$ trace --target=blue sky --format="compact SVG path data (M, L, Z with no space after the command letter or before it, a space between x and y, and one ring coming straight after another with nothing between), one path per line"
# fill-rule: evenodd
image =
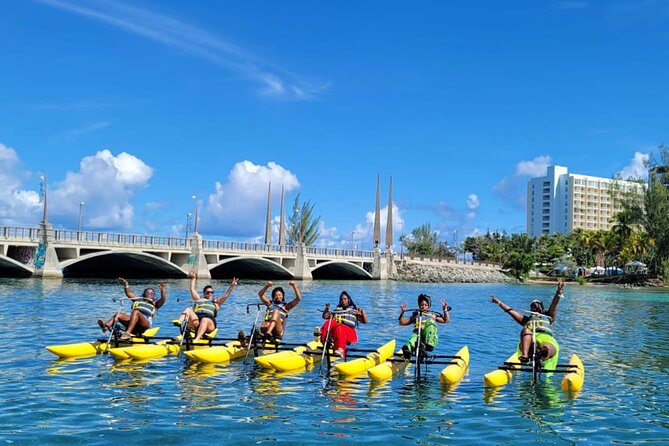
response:
M0 8L0 225L35 226L41 218L40 176L46 173L49 181L49 220L54 226L75 229L82 200L82 229L183 236L187 217L198 197L202 236L254 241L263 238L268 181L272 181L274 222L278 221L280 186L284 185L289 209L296 194L313 202L322 224L320 246L369 248L377 178L380 174L384 224L389 180L393 177L395 235L429 222L446 242L488 230L525 231L525 190L528 178L542 174L550 163L568 166L571 172L606 177L638 170L641 160L667 139L669 5L666 1L424 2L360 2L156 1L4 0Z

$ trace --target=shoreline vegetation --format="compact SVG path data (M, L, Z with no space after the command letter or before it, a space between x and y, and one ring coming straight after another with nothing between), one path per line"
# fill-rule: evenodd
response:
M552 227L550 210L544 207L541 233L533 236L527 233L486 232L468 236L458 245L457 230L453 234L453 245L439 239L440 232L432 229L430 223L426 223L401 236L400 241L408 256L444 260L458 259L461 255L476 262L498 265L500 270L521 282L545 275L549 277L562 277L580 283L601 283L622 285L627 287L650 286L669 286L669 182L669 145L659 144L658 149L659 159L650 159L647 166L654 172L646 182L643 178L632 179L643 186L643 193L638 193L614 180L608 188L610 193L605 208L608 221L604 224L588 217L587 221L580 221L566 234ZM466 282L480 280L454 270L443 272L417 269L399 273L399 277L422 281ZM586 197L580 196L578 206L585 206ZM504 280L491 278L494 283ZM589 208L588 214L597 212ZM477 277L483 273L472 273Z
M558 277L539 275L532 275L524 280L520 280L507 274L501 267L492 265L484 265L465 263L437 263L414 260L404 260L397 265L397 273L391 279L397 281L424 283L522 283L551 284L557 282ZM626 288L647 287L654 287L661 288L666 287L659 276L653 275L640 275L622 274L624 275L583 278L571 278L559 277L565 281L585 285L612 285Z

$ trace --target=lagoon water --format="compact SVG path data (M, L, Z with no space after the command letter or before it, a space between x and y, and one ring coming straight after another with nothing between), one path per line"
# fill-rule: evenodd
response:
M368 315L371 323L359 327L359 348L375 347L394 337L400 346L410 334L411 328L397 326L398 305L406 299L412 309L420 291L433 295L433 309L442 297L453 307L451 324L441 325L438 353L452 355L465 343L472 353L469 372L458 386L447 390L438 383L439 366L431 366L424 381L416 383L411 370L380 386L371 385L366 376L350 382L322 376L317 369L282 377L261 372L251 360L206 367L191 365L181 354L143 363L117 363L107 355L59 362L44 346L87 341L100 337L96 319L109 316L118 308L111 298L123 296L122 287L115 281L75 280L51 281L1 279L0 284L0 396L0 440L7 444L159 444L163 445L307 443L424 444L505 444L540 441L549 444L646 444L669 443L669 292L653 290L628 290L567 284L555 327L561 346L561 363L567 363L570 353L578 353L587 368L584 389L577 395L566 395L560 388L560 375L531 387L527 375L517 374L509 385L494 392L484 389L482 376L495 368L514 351L520 327L488 300L492 293L515 308L526 308L534 297L549 303L556 287L547 285L433 284L317 281L299 284L303 291L303 301L290 315L285 342L310 340L314 326L322 324L318 310L326 301L335 305L340 291L345 288ZM252 325L256 310L247 315L244 305L256 302L261 282L242 282L219 314L220 336L232 336ZM161 327L160 336L175 335L178 329L169 323L189 302L186 280L167 281L168 301L158 313L154 324ZM154 281L131 281L131 287L138 292ZM218 293L227 290L226 282L212 281ZM287 282L276 282L288 290Z

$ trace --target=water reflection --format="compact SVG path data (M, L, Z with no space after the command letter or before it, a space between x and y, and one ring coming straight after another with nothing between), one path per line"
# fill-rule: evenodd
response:
M219 378L225 378L225 374L229 372L225 369L209 364L190 364L186 366L181 374L177 375L176 382L176 386L179 391L178 395L181 402L182 411L188 413L206 411L215 408L224 408L228 406L227 401L230 399L223 397L219 389L226 388L220 384L225 384L227 380L223 379L219 383Z
M164 444L216 443L247 444L270 441L324 443L360 442L392 445L407 440L417 444L461 443L470 444L508 444L517 441L521 432L523 441L590 443L649 443L669 437L669 398L663 388L669 365L669 308L663 301L667 295L574 287L567 291L556 326L565 362L571 352L578 353L587 368L585 386L578 395L560 391L561 374L532 387L526 374L517 374L506 387L484 390L482 379L517 342L517 332L503 315L480 316L490 294L507 296L511 305L526 305L531 297L546 294L548 287L539 286L313 282L305 285L304 299L292 313L286 342L300 342L311 337L316 311L340 289L347 289L370 316L370 324L360 328L361 348L374 348L389 338L405 339L407 331L396 322L399 303L421 292L447 297L453 307L452 322L439 331L458 344L466 339L473 355L468 374L455 388L441 386L438 367L429 370L420 382L415 381L412 368L384 383L373 383L364 375L351 381L319 374L318 368L285 374L263 372L251 361L209 365L193 364L175 356L145 362L117 361L105 355L73 360L56 360L40 344L77 343L100 336L94 320L117 309L108 297L120 294L116 281L62 281L61 287L30 280L0 283L0 322L26 324L39 329L49 341L35 342L33 337L18 337L0 333L0 339L12 346L11 352L0 356L0 391L7 399L0 409L0 428L6 441L49 443L55 436L72 434L71 441L84 444L109 442L109 432L119 436L114 440L149 443L164 439ZM257 301L257 284L240 284L234 295L240 298L226 303L226 319L248 321L244 304ZM188 298L188 281L169 281L170 299L157 315L156 323L168 326L170 317L183 309L176 297ZM78 318L71 318L71 307L59 303L92 299L94 304L78 308ZM490 348L491 336L496 348Z

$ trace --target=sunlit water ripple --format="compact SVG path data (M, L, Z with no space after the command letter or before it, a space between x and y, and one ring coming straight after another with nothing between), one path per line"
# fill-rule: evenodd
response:
M95 319L111 315L118 307L110 298L122 296L122 289L116 282L85 280L44 281L3 279L0 283L0 340L3 346L0 355L0 438L9 444L146 444L177 445L197 443L338 443L393 444L402 441L417 444L467 443L502 444L539 441L550 444L599 443L649 444L669 443L669 394L666 390L669 360L669 311L666 291L621 289L568 285L556 325L563 364L571 353L578 353L587 367L584 390L575 396L561 392L559 375L532 387L527 376L517 375L507 387L493 390L483 388L482 375L496 368L514 349L520 327L488 300L493 293L515 308L525 308L536 296L548 303L554 291L553 286L484 284L470 285L413 284L390 282L303 282L303 302L290 314L286 342L299 342L310 339L313 327L322 323L318 310L326 302L334 303L343 288L367 311L371 323L359 327L360 348L375 347L394 337L400 346L412 329L396 325L399 305L406 300L412 308L419 292L431 293L435 303L444 297L453 308L451 324L440 326L439 353L450 355L467 343L471 353L470 373L454 389L443 388L438 381L439 366L429 369L426 381L415 382L411 369L390 382L375 386L365 377L350 381L324 377L318 369L281 376L259 370L251 360L222 365L191 365L185 358L172 356L146 362L115 362L109 355L66 361L56 361L44 346L93 340L100 335ZM256 302L260 282L240 284L219 315L220 336L234 336L240 328L248 331L256 312L246 313L245 304ZM188 302L187 281L168 281L168 301L155 318L163 336L177 334L170 322ZM138 291L154 282L137 282L130 284ZM214 286L223 291L227 284L213 280Z

